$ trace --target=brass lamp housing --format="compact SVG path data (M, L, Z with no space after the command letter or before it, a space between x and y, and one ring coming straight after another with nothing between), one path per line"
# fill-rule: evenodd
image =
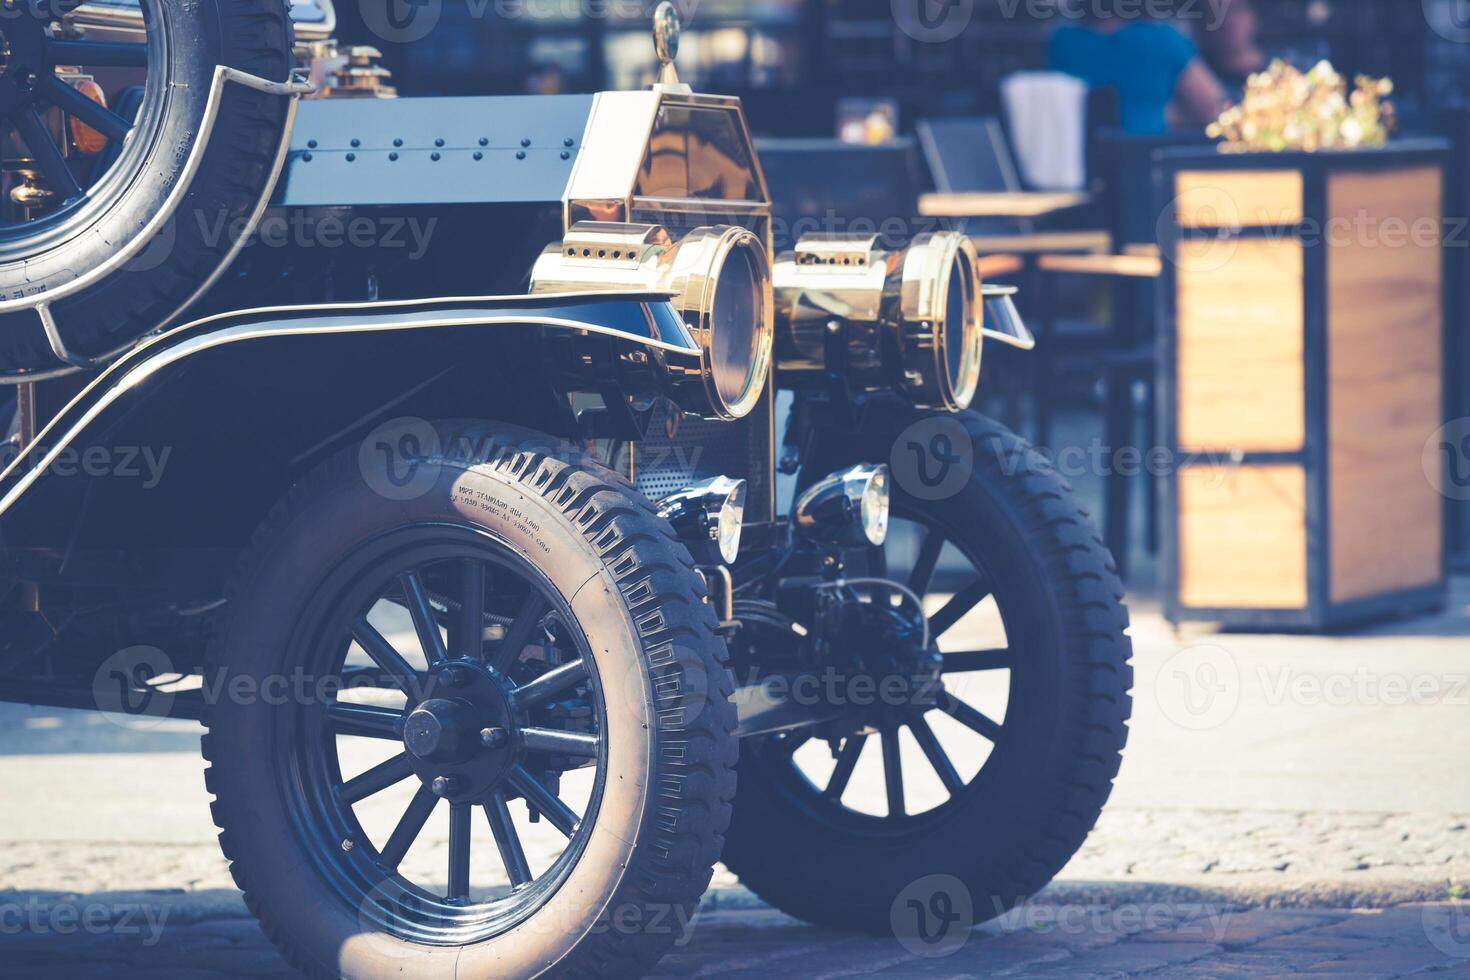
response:
M951 231L922 234L900 252L879 249L877 236L812 235L802 239L794 251L779 256L773 272L778 330L777 365L781 371L799 374L827 370L833 336L842 336L843 371L859 386L871 389L894 388L921 409L960 411L971 405L978 388L983 347L982 292L975 250L967 237Z
M574 224L562 242L547 246L531 272L533 293L597 290L640 290L668 293L702 352L697 365L670 360L667 366L674 399L685 411L712 419L735 421L750 415L764 395L770 375L774 343L774 317L770 268L763 240L745 228L727 225L698 227L676 242L663 226L648 224L585 221Z

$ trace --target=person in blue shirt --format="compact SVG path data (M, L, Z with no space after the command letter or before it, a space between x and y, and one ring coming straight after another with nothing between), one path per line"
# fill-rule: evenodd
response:
M1159 135L1168 132L1171 104L1181 124L1202 127L1217 118L1226 105L1223 86L1202 59L1193 41L1169 24L1121 14L1109 0L1087 0L1088 13L1079 23L1062 26L1052 35L1049 47L1049 68L1079 78L1094 88L1112 88L1118 92L1123 130L1137 135Z

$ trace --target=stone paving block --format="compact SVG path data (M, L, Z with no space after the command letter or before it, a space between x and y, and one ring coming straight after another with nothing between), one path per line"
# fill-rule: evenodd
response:
M1167 929L1139 934L1134 940L1141 942L1204 942L1230 949L1245 946L1267 938L1312 928L1323 921L1320 915L1290 911L1256 909L1258 910L1220 910L1196 917Z
M1332 974L1337 970L1375 975L1383 977L1398 976L1428 970L1447 970L1453 967L1465 968L1470 966L1465 960L1456 960L1433 948L1420 949L1392 946L1386 946L1376 949L1357 952L1323 963L1317 964L1303 972L1310 974Z
M1275 937L1254 944L1251 949L1256 951L1291 950L1311 951L1338 956L1342 956L1387 945L1386 940L1328 934L1319 934L1319 930L1308 930Z
M1082 973L1118 973L1129 975L1192 962L1220 954L1221 948L1210 943L1123 943L1075 954L1068 966Z

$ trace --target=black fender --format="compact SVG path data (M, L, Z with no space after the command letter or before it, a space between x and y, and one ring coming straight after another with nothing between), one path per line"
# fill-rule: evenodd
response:
M6 551L54 555L58 568L85 553L139 554L155 549L238 549L277 499L317 460L395 418L475 417L517 423L564 437L577 434L558 369L547 352L549 339L560 337L577 346L579 364L627 360L698 368L700 347L663 294L597 292L258 309L215 316L161 334L116 361L75 396L0 475L0 542Z

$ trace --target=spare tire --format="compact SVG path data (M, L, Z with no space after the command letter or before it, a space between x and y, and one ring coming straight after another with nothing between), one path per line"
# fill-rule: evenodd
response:
M227 83L198 171L188 178L189 162L204 128L217 65L226 65L271 81L286 81L294 63L288 0L140 0L147 41L134 44L77 39L34 17L9 18L0 27L9 55L0 74L0 123L27 149L44 202L38 210L16 213L16 195L1 203L11 220L0 225L0 372L45 371L63 365L46 332L38 305L43 303L64 350L80 358L97 358L124 346L168 319L204 285L231 253L236 238L268 189L288 118L288 97ZM144 91L115 93L115 109L104 108L55 75L58 64L125 81L147 69ZM80 124L108 139L107 146L91 158L78 153L70 137ZM64 110L72 122L65 154L56 140L55 109ZM184 194L172 218L156 231L147 227L177 192Z

